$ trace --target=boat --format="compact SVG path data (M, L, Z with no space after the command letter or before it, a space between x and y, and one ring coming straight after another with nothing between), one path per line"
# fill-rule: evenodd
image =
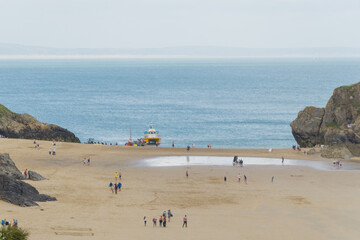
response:
M161 142L161 138L158 131L157 131L153 128L152 124L150 124L150 128L146 131L145 130L143 139L146 144L151 145L159 145Z

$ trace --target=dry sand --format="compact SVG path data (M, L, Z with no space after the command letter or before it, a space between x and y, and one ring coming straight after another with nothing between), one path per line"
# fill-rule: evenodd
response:
M134 162L150 157L179 155L249 156L302 159L329 161L318 156L308 156L290 149L276 150L269 154L268 150L254 149L227 150L221 149L192 149L189 153L184 149L177 148L129 147L58 143L56 147L57 156L49 156L48 152L51 142L38 141L41 150L36 150L31 140L0 139L0 153L8 153L21 171L27 168L38 172L50 180L37 182L27 181L41 192L56 197L59 201L42 203L37 207L22 208L0 201L0 218L18 219L20 226L28 230L32 240L83 239L200 239L360 239L360 173L353 171L320 171L303 167L277 166L247 166L243 168L214 166L200 166L159 168L135 166ZM152 226L151 219L168 209L172 210L174 217L165 229ZM108 187L109 182L114 180L114 172L121 168L123 189L118 195L112 194ZM238 172L248 175L248 184L236 182ZM188 214L188 229L182 229L182 216ZM91 166L83 166L81 162L84 157L91 157ZM148 226L144 228L143 221L145 215L148 220ZM189 178L184 177L187 169L190 174ZM271 183L271 176L275 176L275 182ZM226 174L228 182L222 181Z

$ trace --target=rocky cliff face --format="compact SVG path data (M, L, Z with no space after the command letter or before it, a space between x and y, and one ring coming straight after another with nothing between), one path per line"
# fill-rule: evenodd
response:
M27 114L18 114L11 111L4 106L0 104L0 134L10 138L36 139L41 140L52 140L68 142L81 142L72 132L53 124L49 124L40 122L33 117Z
M34 206L39 205L35 202L54 201L57 199L44 194L40 194L34 187L29 184L20 180L25 178L17 168L12 160L10 159L9 154L0 154L0 200L1 200L17 205L25 207L26 206Z
M307 107L302 111L300 111L297 118L290 124L294 138L301 147L312 147L318 144L340 147L348 149L354 156L360 156L360 83L340 87L335 89L332 96L328 102L325 108Z

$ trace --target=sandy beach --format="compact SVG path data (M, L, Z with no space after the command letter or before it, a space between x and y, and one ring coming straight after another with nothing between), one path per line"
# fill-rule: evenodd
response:
M29 231L31 240L65 239L256 239L358 239L360 235L359 225L360 221L360 171L321 171L305 167L281 166L247 166L243 167L211 166L148 167L137 164L143 159L160 156L251 156L271 158L302 159L332 162L317 155L307 155L291 149L274 149L271 153L266 149L192 149L188 152L183 148L106 146L68 143L57 143L55 156L49 156L48 152L52 142L38 141L40 149L35 149L32 140L0 139L0 153L9 153L19 170L31 169L50 179L37 182L26 180L42 193L56 197L58 201L41 203L36 207L23 208L0 201L0 218L18 219L19 225ZM151 219L170 208L174 216L165 229L152 226ZM110 182L114 182L114 173L121 169L123 189L117 195L112 194L108 186ZM248 184L236 181L238 173L248 176ZM91 166L85 166L81 163L84 157L91 157ZM185 213L188 217L188 228L182 228L182 219ZM148 221L146 228L142 222L145 215ZM184 177L187 169L189 173L189 178ZM222 180L225 175L228 181ZM272 184L271 176L275 177Z

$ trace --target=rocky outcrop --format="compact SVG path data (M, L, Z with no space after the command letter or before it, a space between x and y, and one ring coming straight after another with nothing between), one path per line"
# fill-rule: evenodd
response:
M294 138L301 147L312 147L318 144L322 145L326 145L330 147L322 154L329 157L342 156L349 157L349 153L351 155L360 156L360 83L359 83L348 86L343 86L335 89L332 96L328 102L325 108L306 107L304 110L299 112L298 117L290 124ZM330 150L331 147L335 147L337 149Z
M0 174L9 176L15 179L22 179L26 178L24 176L18 169L14 163L10 158L9 154L5 153L4 154L0 154Z
M17 205L25 207L26 206L34 206L39 205L35 202L54 201L57 199L44 194L40 194L34 187L29 184L20 180L24 178L13 162L10 158L8 154L0 154L0 200L1 200Z
M80 140L71 132L59 126L53 124L49 124L40 122L35 118L28 114L18 114L11 111L4 106L0 104L0 135L10 138L34 139L43 140L52 140L68 142L80 142Z
M28 171L28 178L33 181L36 181L47 180L47 179L38 173L33 171Z

